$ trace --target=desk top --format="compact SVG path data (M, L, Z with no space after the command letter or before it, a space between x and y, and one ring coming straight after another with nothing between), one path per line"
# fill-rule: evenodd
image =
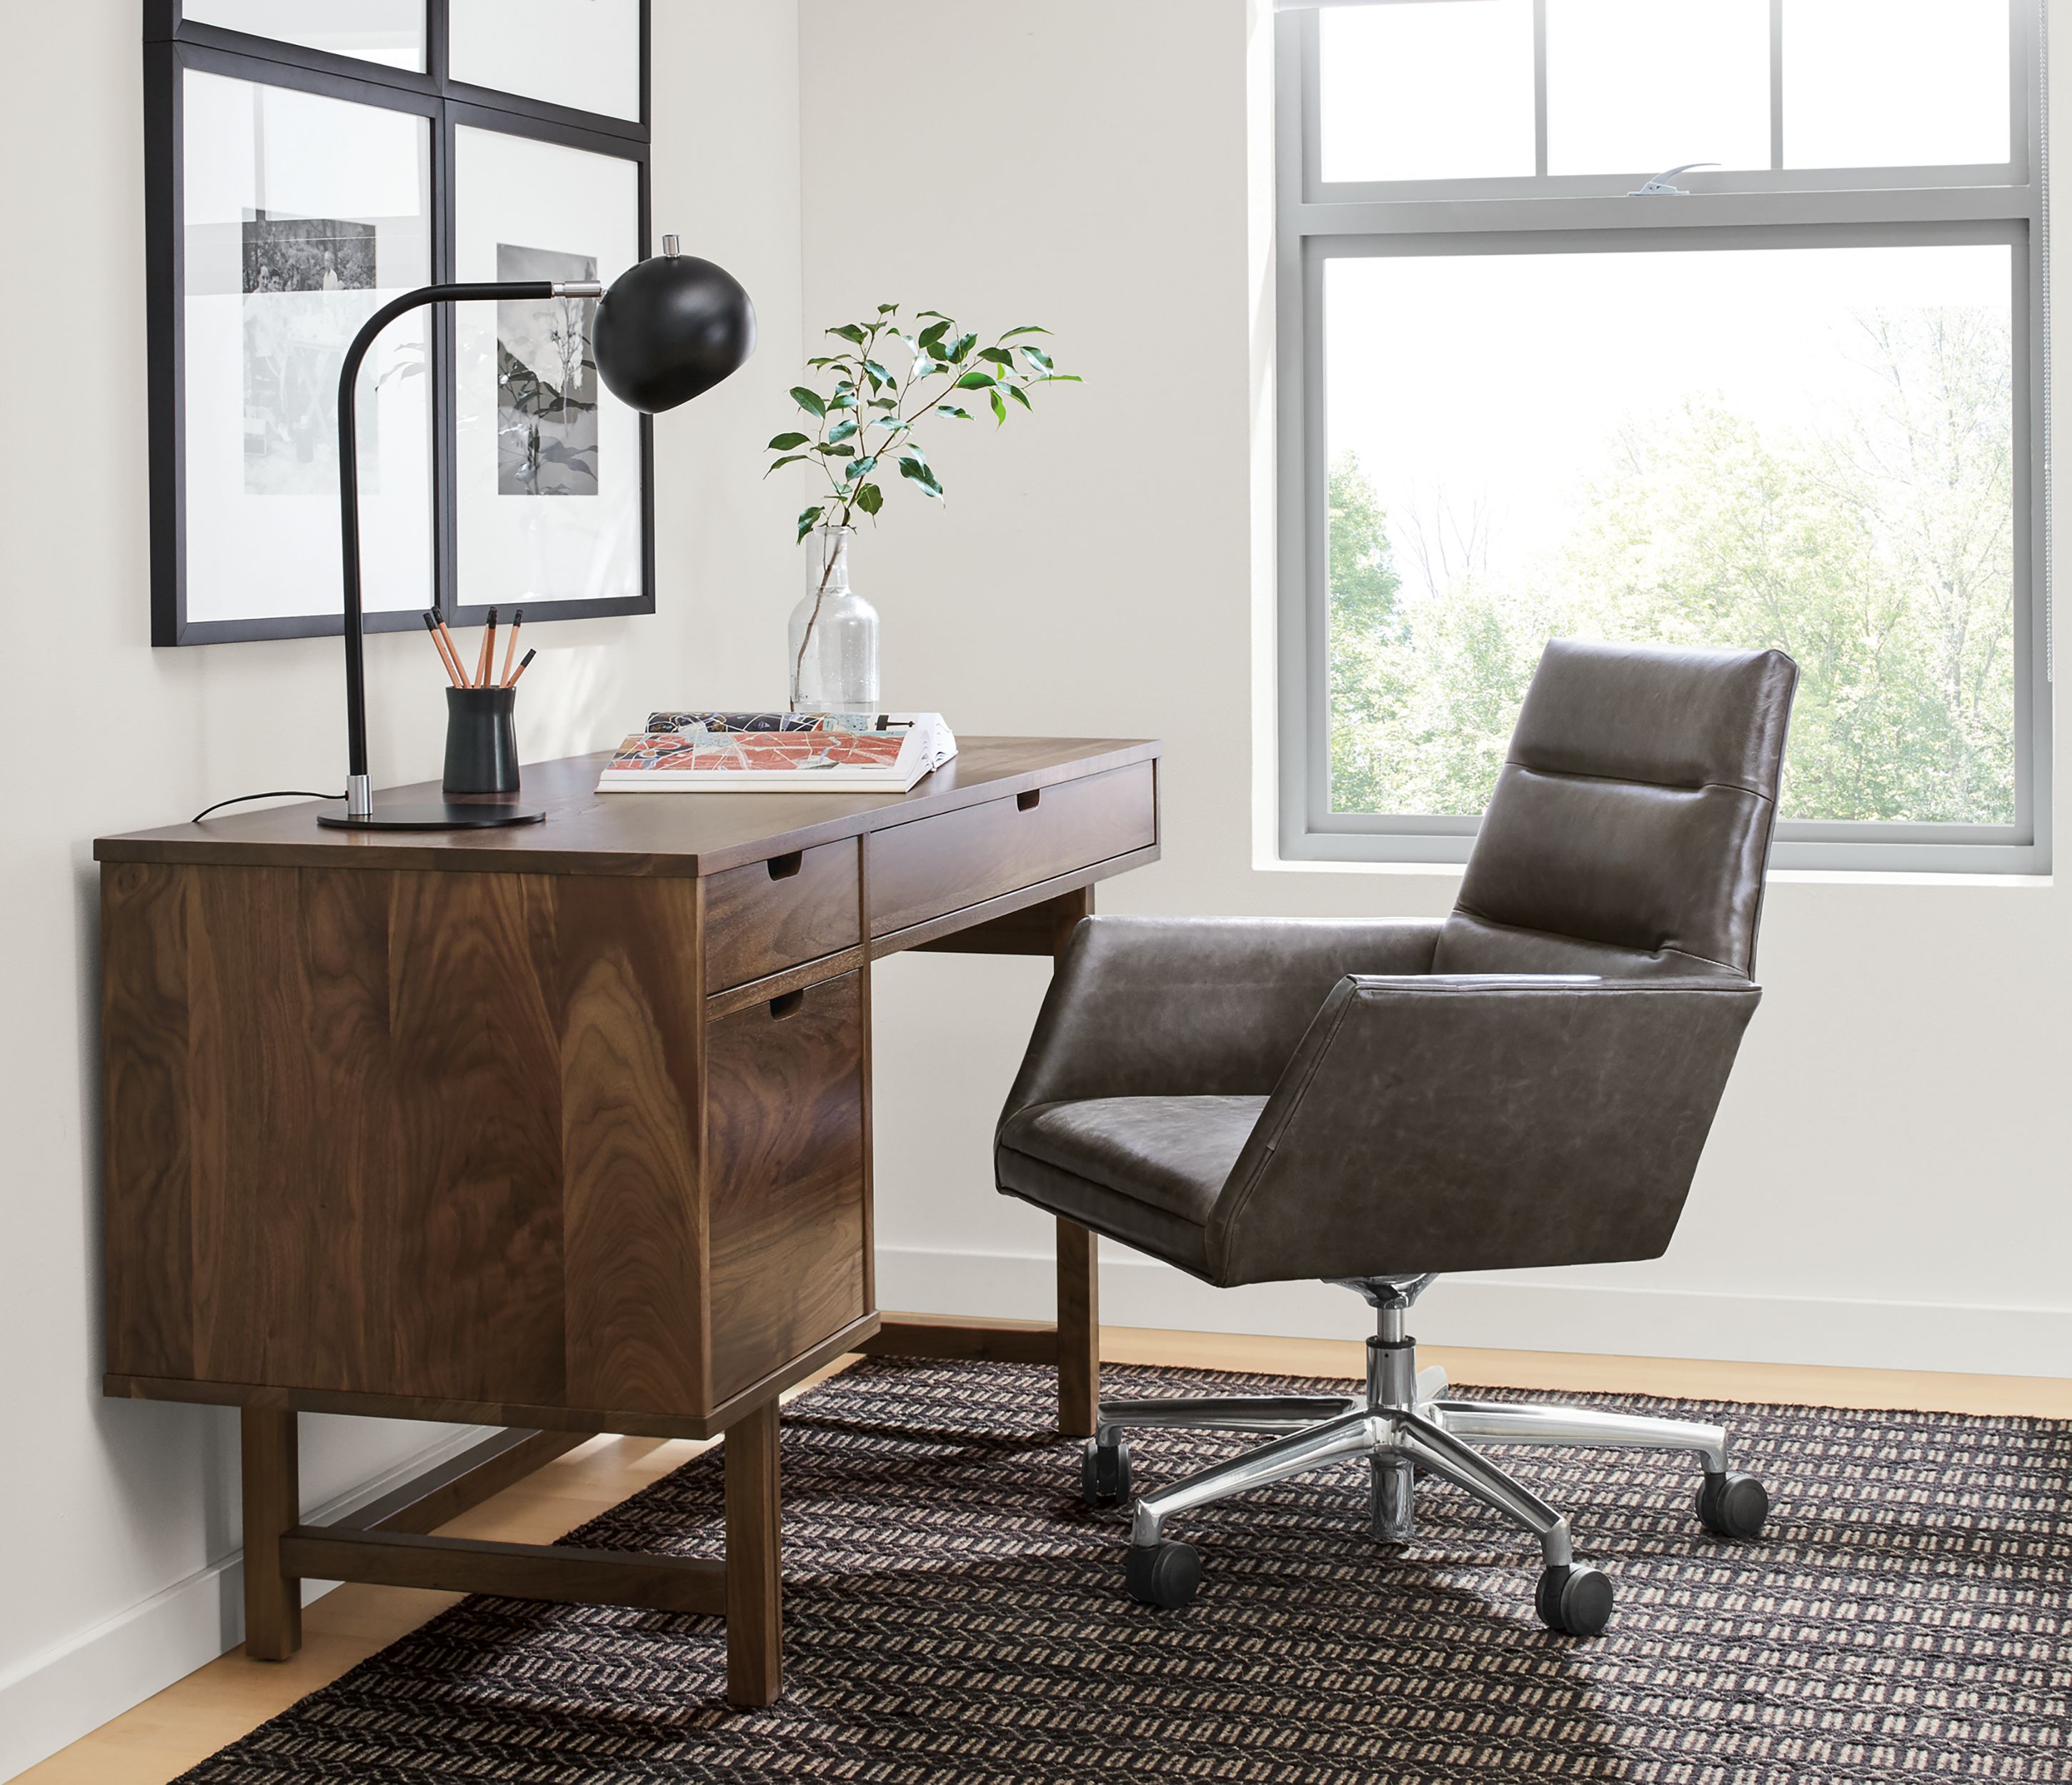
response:
M318 827L309 802L96 840L96 860L187 865L291 866L693 877L1159 757L1162 746L1153 740L962 738L958 757L903 794L806 793L597 793L596 783L609 752L526 765L520 802L545 809L545 823L492 830L359 833ZM437 800L437 782L392 790L400 800Z

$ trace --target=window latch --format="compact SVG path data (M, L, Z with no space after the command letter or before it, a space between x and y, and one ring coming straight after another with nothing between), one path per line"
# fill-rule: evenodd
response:
M1664 195L1690 195L1688 189L1680 187L1672 183L1675 176L1697 168L1721 166L1717 162L1698 162L1668 168L1649 179L1639 187L1629 191L1626 196Z

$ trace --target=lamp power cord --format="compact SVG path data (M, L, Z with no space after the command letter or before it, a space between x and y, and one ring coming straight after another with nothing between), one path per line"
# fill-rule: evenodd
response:
M225 807L261 800L278 798L299 798L323 800L342 800L346 796L343 792L335 795L303 790L274 790L236 796L217 802L196 814L189 822L198 824Z

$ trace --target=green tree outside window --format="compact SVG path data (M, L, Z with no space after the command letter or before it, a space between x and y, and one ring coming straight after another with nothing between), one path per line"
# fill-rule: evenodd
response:
M1878 398L1821 430L1769 437L1728 408L1700 400L1604 442L1579 487L1568 534L1557 550L1507 582L1491 577L1471 522L1417 555L1420 586L1405 586L1380 501L1355 456L1341 453L1329 469L1330 805L1338 812L1477 814L1486 803L1540 648L1549 635L1785 648L1801 666L1782 800L1785 816L1807 819L2008 824L2015 816L2012 347L2007 322L1955 307L1859 315L1856 352L1877 375Z

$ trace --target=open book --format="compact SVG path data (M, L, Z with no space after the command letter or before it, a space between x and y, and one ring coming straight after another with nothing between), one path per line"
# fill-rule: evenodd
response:
M833 791L902 792L956 755L956 741L939 714L837 714L812 715L774 713L665 711L650 714L644 732L627 738L599 777L598 792L701 792Z

